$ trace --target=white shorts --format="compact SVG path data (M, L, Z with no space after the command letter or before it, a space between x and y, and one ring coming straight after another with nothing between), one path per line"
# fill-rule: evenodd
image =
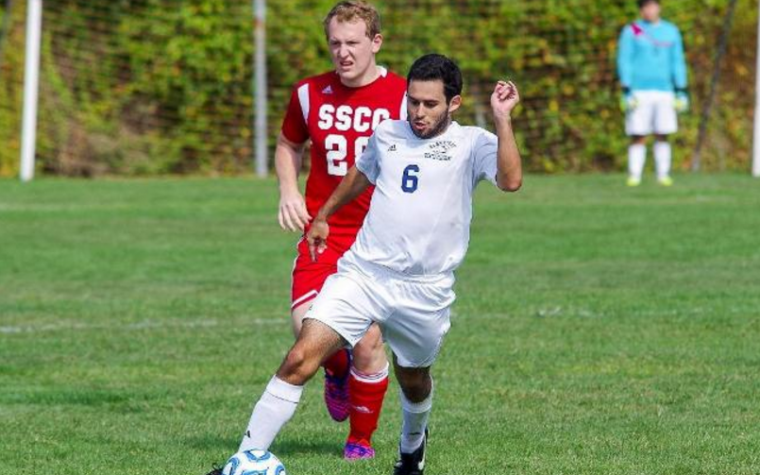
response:
M669 135L678 131L677 115L674 104L675 96L673 92L657 91L634 91L632 93L637 102L637 106L626 113L626 135L631 136L645 136L653 134L662 135Z
M364 335L373 322L378 323L386 341L395 355L400 366L408 368L419 368L431 366L436 359L445 335L450 327L450 307L455 299L453 274L432 277L424 276L416 277L397 273L381 266L360 260L349 251L338 262L338 271L327 279L321 291L304 318L315 319L329 326L342 336L351 346L355 346Z

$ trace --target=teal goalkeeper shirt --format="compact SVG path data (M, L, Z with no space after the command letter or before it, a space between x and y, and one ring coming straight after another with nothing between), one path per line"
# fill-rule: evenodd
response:
M684 55L682 38L678 28L672 23L662 20L657 23L650 23L643 20L639 20L624 27L619 39L617 65L622 86L633 91L642 90L671 91L675 89L685 89L687 85L687 70Z

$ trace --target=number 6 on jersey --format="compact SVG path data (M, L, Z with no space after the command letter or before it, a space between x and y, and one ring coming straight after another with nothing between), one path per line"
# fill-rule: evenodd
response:
M403 172L401 189L406 193L413 193L417 190L418 186L418 174L420 170L419 165L411 164L406 167Z

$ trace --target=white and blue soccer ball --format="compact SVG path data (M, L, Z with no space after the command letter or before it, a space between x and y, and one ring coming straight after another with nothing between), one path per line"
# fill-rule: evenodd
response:
M259 450L250 450L237 453L228 460L222 471L222 475L286 475L285 468L280 460L269 451Z

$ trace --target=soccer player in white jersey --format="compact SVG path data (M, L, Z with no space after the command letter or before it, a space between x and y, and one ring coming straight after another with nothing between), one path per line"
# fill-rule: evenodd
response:
M416 60L407 77L407 121L389 120L382 122L375 130L364 153L316 215L307 234L313 260L326 250L330 232L328 218L374 183L375 189L366 219L352 248L338 261L338 272L330 276L306 316L299 337L255 406L241 450L268 449L277 434L294 413L306 382L316 373L323 358L348 345L356 345L374 322L379 325L392 352L395 373L402 390L403 427L399 447L400 456L394 467L394 475L423 475L428 421L432 406L433 386L430 370L450 325L450 308L454 300L454 271L464 258L469 240L473 190L481 180L489 181L504 191L516 192L522 185L521 159L512 131L511 112L520 100L516 86L510 82L498 81L491 97L496 134L476 127L466 127L452 121L452 114L461 106L462 75L456 64L446 57L432 53Z
M617 63L622 88L621 107L626 113L625 133L632 138L628 153L629 176L626 185L634 187L640 185L646 158L646 137L655 134L654 154L658 182L664 186L671 186L673 182L670 176L672 153L668 137L678 130L677 112L687 112L689 104L687 89L687 71L684 55L682 38L678 28L660 17L660 0L637 0L642 18L624 27L620 36Z

